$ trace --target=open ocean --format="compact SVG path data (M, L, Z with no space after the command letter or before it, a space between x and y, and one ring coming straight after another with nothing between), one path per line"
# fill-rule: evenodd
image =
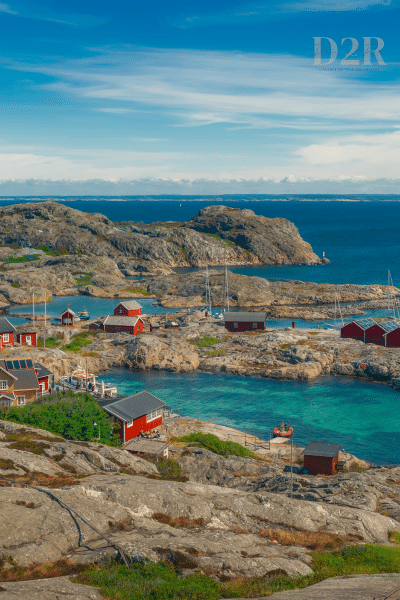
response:
M139 389L148 389L184 414L192 414L224 420L233 427L254 429L266 438L277 421L287 417L296 427L295 442L304 444L312 440L342 443L347 451L378 464L400 464L400 394L393 389L378 383L370 383L342 377L321 377L311 382L276 382L258 378L235 377L222 374L193 373L189 374L153 373L118 370L105 375L106 380L117 384L120 392L130 394ZM269 217L284 217L295 223L304 239L311 244L315 252L322 257L323 250L331 261L330 265L244 268L229 268L235 272L272 278L281 278L330 283L387 284L387 269L391 271L394 285L400 287L400 202L391 200L345 202L334 199L330 201L258 200L234 197L230 198L203 198L190 201L184 198L164 199L59 199L64 204L86 212L101 212L114 221L131 220L138 222L171 221L186 221L204 207L213 204L222 204L239 208L251 208L255 213ZM0 200L0 206L22 200ZM56 299L57 305L72 299ZM103 304L96 309L101 312L107 308ZM21 312L30 307L22 307L16 312Z

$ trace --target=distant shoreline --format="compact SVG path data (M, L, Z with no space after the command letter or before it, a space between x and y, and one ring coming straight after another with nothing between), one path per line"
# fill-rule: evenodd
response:
M163 200L179 202L219 201L240 202L347 202L365 202L369 203L380 202L400 202L400 194L294 194L271 195L265 194L230 194L208 195L158 195L154 194L146 195L123 195L119 196L112 194L106 195L91 196L85 195L38 195L34 196L22 195L12 195L0 196L0 202L10 201L25 202L53 200L62 202L66 200L70 202L79 201L85 201L90 202L95 201L114 202L145 201L159 201Z

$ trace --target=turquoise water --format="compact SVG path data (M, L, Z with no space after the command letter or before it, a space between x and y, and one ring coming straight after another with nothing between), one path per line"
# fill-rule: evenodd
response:
M387 386L341 377L325 377L305 383L266 380L261 378L238 377L224 374L148 372L114 370L106 374L107 382L117 385L119 393L131 394L144 389L158 396L182 415L194 415L240 429L248 429L267 439L277 421L288 418L295 427L295 443L302 445L314 440L341 443L346 451L377 464L400 464L400 393Z

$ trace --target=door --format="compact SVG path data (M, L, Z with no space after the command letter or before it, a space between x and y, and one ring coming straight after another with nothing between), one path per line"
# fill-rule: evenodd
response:
M45 384L46 383L43 382L39 383L41 396L42 395L45 393Z
M26 337L26 344L30 346L32 345L32 342L31 337L32 336L28 335Z

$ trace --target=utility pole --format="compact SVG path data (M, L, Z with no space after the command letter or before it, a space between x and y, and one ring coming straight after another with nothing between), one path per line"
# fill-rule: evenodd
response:
M32 314L33 318L32 317L33 327L35 324L35 312L34 295L34 291L32 294L32 312L33 310Z
M291 454L290 459L291 467L290 486L290 494L291 500L293 497L293 437L294 431L292 432L291 441Z
M88 390L88 359L86 356L86 393Z
M46 290L44 290L44 298L45 308L44 331L44 349L46 346L46 317L47 317L46 313L47 309L46 298Z

